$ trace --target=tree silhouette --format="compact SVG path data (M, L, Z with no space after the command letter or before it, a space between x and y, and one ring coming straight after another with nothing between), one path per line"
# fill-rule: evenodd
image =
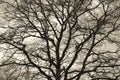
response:
M119 43L120 39L119 39L120 15L120 7L119 0L109 1L110 0L103 1L105 0L11 0L1 0L1 3L3 10L4 15L2 16L9 24L1 25L4 32L0 34L1 54L3 54L2 60L0 65L1 67L6 66L14 65L18 68L12 72L16 75L16 80L28 79L29 80L86 80L90 79L93 80L116 80L120 79L120 60L119 47L120 47ZM17 74L13 72L16 72L20 74Z

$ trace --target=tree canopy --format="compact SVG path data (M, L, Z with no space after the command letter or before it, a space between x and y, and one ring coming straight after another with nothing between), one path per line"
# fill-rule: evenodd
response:
M12 79L19 80L76 80L119 80L120 78L120 37L120 0L63 0L0 0L1 6L1 15L3 20L6 20L1 22L0 28L2 32L0 34L0 49L2 57L0 65L0 69L4 69L8 70L7 79L8 80Z

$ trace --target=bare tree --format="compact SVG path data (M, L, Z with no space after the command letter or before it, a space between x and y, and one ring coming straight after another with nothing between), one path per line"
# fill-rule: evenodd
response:
M13 73L17 78L14 80L20 80L24 79L33 80L86 80L90 79L95 80L116 80L120 79L120 58L119 47L120 47L119 43L120 39L119 39L120 15L120 1L118 0L111 1L107 0L5 0L1 1L1 5L3 5L4 19L9 23L4 26L0 27L5 30L4 33L1 33L0 38L1 49L3 56L0 67L11 65L15 65L16 67Z

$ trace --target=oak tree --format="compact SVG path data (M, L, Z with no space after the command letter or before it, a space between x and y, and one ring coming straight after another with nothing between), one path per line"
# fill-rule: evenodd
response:
M8 69L12 75L14 75L15 80L54 80L91 80L116 80L120 79L120 49L119 37L120 31L119 33L120 25L120 1L116 0L110 1L112 0L1 0L2 10L3 15L1 15L6 22L6 24L2 23L0 29L4 30L0 35L1 52L2 58L0 66L2 70L2 68L8 66L8 67L14 65L13 69ZM9 80L9 75L8 78Z

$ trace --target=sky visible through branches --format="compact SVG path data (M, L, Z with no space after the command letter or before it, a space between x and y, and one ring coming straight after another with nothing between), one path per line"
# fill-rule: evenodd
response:
M120 78L120 37L120 0L116 0L110 1L112 0L0 0L0 46L0 70L4 74L0 73L0 78L3 80L119 80Z

